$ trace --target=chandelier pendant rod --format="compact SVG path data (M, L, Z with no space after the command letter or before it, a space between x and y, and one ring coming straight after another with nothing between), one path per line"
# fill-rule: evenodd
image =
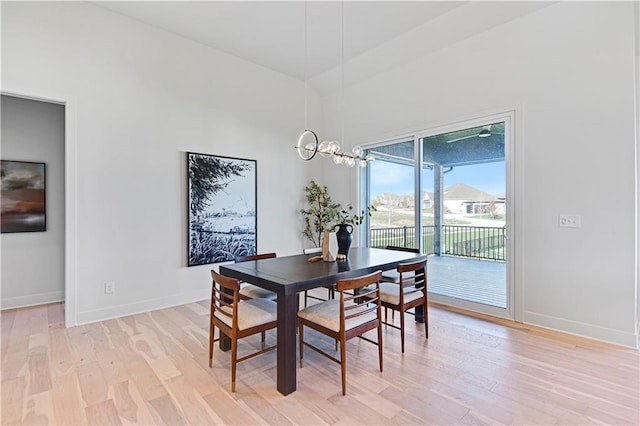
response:
M345 81L344 77L345 73L344 50L344 0L341 3L341 97L342 109L341 113L342 117L341 130L341 142L344 148L345 139L344 137L345 119Z
M304 93L304 126L305 130L308 129L308 18L307 1L305 0L304 5L304 14L305 18L304 25L305 30L304 33L304 49L305 53L304 60L304 80L305 84Z
M308 161L315 157L316 153L326 156L332 157L336 164L342 164L352 167L356 165L364 167L370 162L374 160L373 155L364 156L362 148L359 146L354 147L351 152L341 152L340 142L334 141L324 141L318 144L318 138L315 132L308 129L308 7L307 0L305 0L304 7L304 46L305 51L304 64L304 113L305 129L301 134L295 147L301 159ZM340 12L340 52L341 72L340 76L341 84L341 143L345 144L345 45L344 40L345 36L344 25L344 0L342 0Z

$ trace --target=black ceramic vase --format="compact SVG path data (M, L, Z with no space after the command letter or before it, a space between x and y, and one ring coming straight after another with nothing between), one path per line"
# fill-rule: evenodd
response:
M339 228L336 232L336 236L338 247L338 254L343 254L347 257L352 241L352 235L353 227L348 224L339 224L334 227L334 229Z

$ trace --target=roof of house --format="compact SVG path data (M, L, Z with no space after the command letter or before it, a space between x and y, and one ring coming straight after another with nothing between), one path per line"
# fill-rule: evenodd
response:
M490 194L470 186L463 183L457 183L450 186L444 190L445 194L444 195L444 200L455 200L474 201L478 202L483 201L495 201L496 197Z
M395 193L389 192L385 192L378 196L378 198L384 199L387 200L399 200L402 196Z

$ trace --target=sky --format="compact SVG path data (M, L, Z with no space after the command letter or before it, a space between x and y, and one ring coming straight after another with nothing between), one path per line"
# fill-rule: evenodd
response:
M449 172L444 175L444 184L445 188L457 183L463 183L493 195L505 193L505 162L499 162L455 167ZM385 192L391 192L400 195L412 195L414 191L413 167L382 161L374 161L369 164L371 175L371 199ZM433 193L433 172L429 170L423 170L423 190Z
M234 176L226 180L228 184L226 188L211 197L209 206L206 210L210 213L221 213L225 209L241 214L246 214L247 212L256 210L256 176L256 169L253 167L244 172L242 176ZM232 160L243 164L244 160Z

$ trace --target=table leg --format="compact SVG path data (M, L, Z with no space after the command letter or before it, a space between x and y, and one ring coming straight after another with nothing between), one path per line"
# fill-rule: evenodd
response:
M220 334L219 347L221 351L229 351L231 348L231 339L223 333L221 331Z
M277 390L284 395L288 395L296 390L296 333L298 297L297 293L285 295L278 294L277 302L277 318L278 322L277 333Z
M424 323L424 310L422 305L415 307L415 321L419 323Z
M220 336L219 343L219 347L221 351L229 351L231 348L231 341L230 337L227 336L218 329ZM223 288L222 291L229 294L233 295L233 291L226 289Z
M416 306L414 311L415 315L415 322L422 323L424 323L424 309L423 305L418 305L420 306ZM416 285L415 288L423 288L424 285Z

